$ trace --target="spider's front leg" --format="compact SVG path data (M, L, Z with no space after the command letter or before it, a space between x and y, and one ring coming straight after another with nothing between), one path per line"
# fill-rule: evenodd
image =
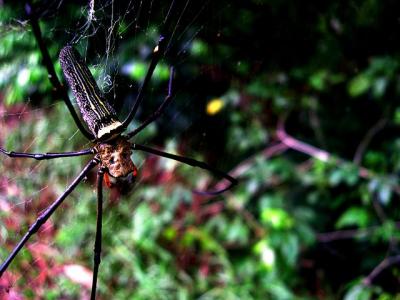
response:
M0 269L0 277L1 277L15 257L24 246L31 236L35 234L40 228L50 217L55 211L62 203L65 199L87 175L91 169L97 165L100 162L95 158L89 162L81 172L68 187L63 194L50 205L36 220L30 227L28 231L14 248L10 254L5 261L1 264Z
M167 50L171 37L167 33L170 29L172 18L171 16L180 1L172 0L169 8L168 13L164 20L162 27L160 36L157 44L153 51L151 61L147 70L147 72L131 110L126 118L123 122L123 128L126 129L135 116L138 109L144 97L144 94L149 84L154 71L157 65L160 60L165 54Z
M86 155L93 154L95 153L93 148L86 149L78 151L69 152L55 153L32 153L20 152L8 151L0 147L0 152L6 155L11 158L32 158L38 160L45 160L58 158L65 157L70 157Z

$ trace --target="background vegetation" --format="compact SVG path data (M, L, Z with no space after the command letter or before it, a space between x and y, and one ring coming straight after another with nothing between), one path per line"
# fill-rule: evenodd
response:
M136 126L165 98L169 64L178 70L174 81L175 99L162 118L139 135L136 141L203 160L237 177L241 181L237 187L217 197L195 196L190 190L223 184L206 172L137 152L132 157L139 167L139 178L132 189L123 187L106 190L102 262L99 280L99 299L400 299L399 199L400 143L399 11L400 3L394 0L298 1L251 0L198 3L187 1L173 11L172 42L153 79L152 86L132 127ZM34 7L58 75L63 78L56 58L63 45L73 41L86 59L107 96L121 115L125 115L135 96L169 5L168 1L132 1L34 1ZM79 150L91 145L78 131L64 104L54 94L22 4L5 1L0 8L0 52L1 146L14 151L47 152ZM94 172L76 190L20 254L0 281L1 299L85 299L89 296L95 223L95 176ZM4 259L40 212L60 194L89 158L75 158L41 162L1 157L0 169L0 259Z

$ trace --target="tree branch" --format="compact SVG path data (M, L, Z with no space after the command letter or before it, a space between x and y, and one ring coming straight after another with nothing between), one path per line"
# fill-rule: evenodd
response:
M366 277L363 280L363 284L367 286L371 285L371 284L376 277L386 269L392 266L392 265L400 263L400 255L396 255L396 256L387 257L383 260L381 262L378 266L374 268L372 272Z
M337 165L350 164L355 164L350 161L345 160L335 156L328 152L303 142L291 136L285 131L284 126L284 119L281 119L278 124L276 135L279 140L288 147L299 152L301 152L324 162L335 161ZM371 179L378 176L374 172L364 167L360 166L356 166L358 170L359 177L366 179ZM400 185L392 185L391 187L396 194L400 195Z

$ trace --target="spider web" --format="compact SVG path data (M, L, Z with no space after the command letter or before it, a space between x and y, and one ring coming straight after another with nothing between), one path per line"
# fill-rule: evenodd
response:
M70 8L66 1L47 1L40 6L41 16L46 24L42 30L48 43L52 42L51 37L63 36L64 44L72 43L86 59L100 87L123 117L133 102L169 8L169 4L155 1L91 1L82 3L69 13L70 23L66 21ZM143 281L166 290L176 285L175 278L161 276L160 270L150 269L138 265L146 251L161 252L154 257L169 256L156 242L156 234L148 231L170 223L180 202L190 202L192 197L190 189L197 180L183 180L185 175L190 179L198 178L198 174L203 174L199 182L208 180L208 176L197 169L190 171L183 166L184 173L175 172L176 162L136 153L133 158L139 169L140 175L133 190L123 197L125 191L113 189L104 193L105 207L103 242L103 264L113 269L105 278L114 278L112 274L131 261L137 273L132 274L132 267L121 271L123 276L130 278L141 275ZM92 246L94 239L95 217L95 173L90 173L85 181L67 199L54 215L28 244L28 249L21 252L6 275L0 282L0 289L7 289L9 296L33 293L40 298L45 296L54 285L59 286L58 296L88 298L91 281ZM138 142L163 148L167 151L194 153L193 148L200 152L207 149L207 131L201 131L202 114L207 100L216 95L190 94L186 90L197 83L192 71L193 63L190 58L204 33L217 36L216 32L206 32L208 18L215 20L218 16L218 11L210 13L215 7L206 2L199 4L192 0L185 0L172 14L171 38L164 58L156 71L150 87L131 128L137 127L161 102L166 93L169 65L173 64L178 69L176 98L161 118L137 137ZM5 217L0 222L0 244L14 245L35 219L67 186L89 158L61 158L56 161L38 161L2 159L0 210ZM2 131L2 144L9 150L32 152L51 152L72 151L91 147L77 130L63 102L45 101L39 104L33 95L11 108L1 103ZM29 35L27 23L22 19L13 20L10 24L20 24L22 30ZM146 216L151 218L162 209L160 220L146 220ZM57 53L62 45L49 45L49 50ZM106 290L110 287L100 279L100 289ZM123 288L123 280L118 276L116 287ZM0 253L3 260L8 253L8 249ZM140 205L147 200L147 206Z

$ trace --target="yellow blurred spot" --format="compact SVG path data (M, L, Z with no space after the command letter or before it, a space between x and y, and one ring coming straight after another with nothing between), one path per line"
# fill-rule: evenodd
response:
M214 115L220 112L224 105L224 101L223 100L219 98L216 98L211 100L207 103L206 112L209 115Z

